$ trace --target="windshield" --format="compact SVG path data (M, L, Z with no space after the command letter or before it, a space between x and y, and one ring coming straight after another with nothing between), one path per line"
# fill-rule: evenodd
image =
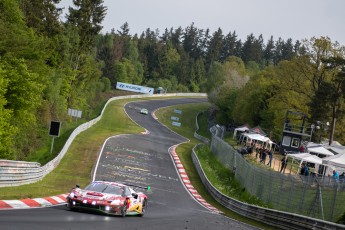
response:
M122 195L124 190L121 187L108 184L100 183L93 183L89 185L84 189L87 190L98 192L107 193L118 195Z

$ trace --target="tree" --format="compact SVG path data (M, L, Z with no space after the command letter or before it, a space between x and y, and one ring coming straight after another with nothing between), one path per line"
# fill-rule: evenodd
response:
M290 38L283 44L282 51L282 59L287 60L291 60L294 56L294 47L292 41L292 39Z
M242 49L242 54L241 56L244 63L248 63L250 61L254 61L260 64L262 63L263 49L263 39L261 34L258 39L255 38L253 34L251 34L247 36L247 40L244 43Z
M199 60L194 61L192 67L191 74L190 87L190 91L193 92L199 92L200 90L200 86L203 86L206 82L205 70L204 63L202 59L197 59Z
M334 58L344 58L344 48L340 47L337 43L332 43L329 38L322 37L320 38L314 38L304 41L303 46L305 50L305 55L296 56L290 61L281 61L276 69L278 84L275 86L280 88L279 93L274 96L270 101L274 101L274 106L284 111L293 110L301 112L307 115L310 123L316 123L316 121L320 121L324 122L332 120L333 127L332 130L335 130L335 118L342 113L343 101L341 86L341 76L340 72L341 63L335 64Z
M283 56L282 52L283 52L284 41L283 39L279 37L278 39L279 40L275 42L275 47L273 59L273 63L276 65L281 61L283 60Z
M187 86L191 79L191 68L193 60L191 59L189 55L183 52L180 57L180 58L177 69L176 74L178 82L178 83Z
M125 58L124 58L120 61L116 61L115 64L115 81L123 82L131 84L141 84L142 80L142 72L138 71L138 67L129 60Z
M223 44L223 34L221 29L219 27L217 31L213 33L213 35L210 40L208 46L208 50L206 58L206 65L209 66L212 62L216 61L219 62L223 61L221 59L221 53L224 45Z
M200 30L194 26L194 23L191 24L191 25L186 28L183 34L183 47L185 51L191 58L196 59L201 56L203 52L202 52L200 44L202 40L203 32L204 31Z
M4 96L7 102L4 106L5 111L11 111L12 115L11 119L11 123L18 131L13 138L18 149L22 151L25 155L30 151L24 142L28 140L27 135L32 135L33 133L26 132L29 130L35 129L37 123L36 112L41 103L41 97L44 87L38 74L29 71L24 61L12 58L7 58L2 60L3 65L2 68L4 76L7 80L7 87Z
M239 57L241 55L237 55L240 53L236 50L237 44L237 35L235 31L233 33L229 32L224 38L223 45L223 47L221 51L221 60L223 63L226 59L227 58L231 56L237 56Z
M49 37L52 37L62 32L62 29L59 17L62 12L62 8L57 8L56 5L62 0L44 0L46 1L38 0L20 0L20 7L23 13L26 20L27 27L34 28L37 32L37 33L45 35Z
M326 65L326 69L334 73L333 77L328 81L323 81L319 86L314 96L311 101L311 112L314 116L312 118L323 121L325 117L331 117L331 125L329 143L331 145L333 141L334 137L335 127L337 118L344 114L345 114L344 108L345 88L345 61L344 57L337 56L335 57L331 57L327 59L323 60Z
M161 54L162 50L163 50L161 45L157 42L158 40L158 35L156 32L152 31L148 28L140 37L138 43L138 48L140 56L140 60L143 64L145 66L144 71L145 80L147 81L152 80L150 79L156 80L159 78L160 74L160 70L159 57Z
M159 56L159 61L160 69L162 74L162 78L168 78L176 73L177 67L178 64L180 60L180 56L177 50L172 46L171 42L167 42L167 43L163 49Z
M7 71L4 70L4 64L0 62L0 131L1 129L0 136L0 158L3 159L14 159L13 152L10 151L14 148L13 143L14 145L13 137L18 131L18 129L11 124L11 119L13 115L11 109L4 108L8 103L5 96L8 88L9 79L8 81L7 76Z
M103 0L73 0L73 5L74 3L75 8L69 6L69 14L67 17L67 23L74 25L78 33L80 38L79 43L79 48L78 53L82 52L86 52L90 51L94 44L96 37L102 28L101 24L106 14L106 8L103 4Z
M271 36L266 45L263 55L263 57L265 61L265 65L268 66L273 64L274 54L275 44L274 46L273 36Z
M178 28L177 28L174 32L172 27L170 31L171 35L171 40L173 47L177 49L179 52L182 49L181 44L181 40L183 29L180 27Z

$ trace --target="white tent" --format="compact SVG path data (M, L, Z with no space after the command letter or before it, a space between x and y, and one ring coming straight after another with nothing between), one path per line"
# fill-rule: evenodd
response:
M336 153L337 154L344 154L345 153L345 149L336 147L330 147L330 150Z
M245 125L240 127L235 128L233 136L234 140L236 138L237 132L244 132L250 129L249 128L249 127Z
M315 172L315 173L319 171L319 166L322 165L322 159L317 156L313 155L309 153L298 153L296 154L287 154L287 156L300 161L299 167L301 167L302 163L305 162L311 163L315 164L315 167L313 171Z
M317 155L317 156L321 155L328 156L333 156L334 154L330 151L320 145L310 145L312 146L307 146L307 149L309 153L313 153Z
M260 134L250 133L243 133L242 135L247 138L247 143L250 139L251 141L255 140L253 141L258 141L262 142L266 144L266 147L272 148L272 144L275 143L269 139L270 138L264 136Z
M316 164L321 165L323 161L322 160L322 159L317 156L313 155L309 153L299 153L295 154L287 154L287 156L297 160L298 160L302 161L300 162L300 166L303 161Z
M325 165L330 166L342 168L345 168L345 153L341 154L339 154L328 157L322 159L322 163Z

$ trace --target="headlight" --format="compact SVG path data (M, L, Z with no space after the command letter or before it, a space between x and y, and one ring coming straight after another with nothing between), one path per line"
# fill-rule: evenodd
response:
M92 205L96 205L96 201L92 201Z
M105 206L105 211L110 211L110 206Z

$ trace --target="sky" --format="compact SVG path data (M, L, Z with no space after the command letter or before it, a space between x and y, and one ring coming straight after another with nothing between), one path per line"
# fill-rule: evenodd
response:
M261 33L266 42L273 35L273 40L277 40L280 36L284 41L291 37L293 41L317 37L326 36L330 38L332 42L338 41L341 45L345 46L345 0L173 0L104 0L104 4L107 8L107 14L102 24L103 28L102 33L110 32L113 28L118 31L125 22L129 23L130 34L133 35L137 33L139 35L148 28L154 31L158 29L160 34L164 33L165 28L177 28L181 26L184 29L192 24L199 29L210 29L211 34L220 28L223 32L223 36L235 30L240 40L245 41L248 35L252 33L257 38ZM69 5L72 5L72 0L61 0L60 6L64 6L67 10Z

